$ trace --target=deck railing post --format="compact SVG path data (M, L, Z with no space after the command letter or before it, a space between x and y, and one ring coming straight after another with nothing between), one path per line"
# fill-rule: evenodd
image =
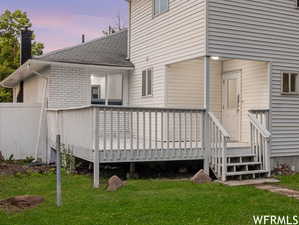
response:
M202 148L204 152L204 172L205 170L206 174L209 174L209 151L210 149L208 143L208 133L209 135L208 126L208 113L205 111L203 111L202 114L201 132L201 136Z
M98 110L95 106L93 109L93 149L93 157L94 163L93 161L94 184L94 188L99 188L99 184L100 168L100 161L99 142L99 117Z
M226 153L227 147L227 140L224 136L223 139L223 141L222 146L223 144L222 149L223 147L222 154L222 181L224 182L226 181L227 165Z

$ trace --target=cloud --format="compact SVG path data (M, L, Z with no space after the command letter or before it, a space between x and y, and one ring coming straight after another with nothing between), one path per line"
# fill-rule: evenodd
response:
M70 14L58 15L53 16L53 14L51 15L43 14L45 15L32 15L33 28L35 31L37 38L37 40L43 42L45 45L45 52L47 52L61 48L74 45L80 43L82 34L86 34L86 39L89 40L102 36L102 30L106 28L110 24L114 24L114 18L92 16L86 15L74 15Z

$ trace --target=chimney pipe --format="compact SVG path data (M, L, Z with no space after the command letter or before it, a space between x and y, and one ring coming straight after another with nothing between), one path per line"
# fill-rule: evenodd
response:
M82 43L85 43L85 34L82 34Z
M28 60L32 58L32 38L33 32L26 27L25 29L21 31L21 41L20 58L20 62L22 66L27 60Z

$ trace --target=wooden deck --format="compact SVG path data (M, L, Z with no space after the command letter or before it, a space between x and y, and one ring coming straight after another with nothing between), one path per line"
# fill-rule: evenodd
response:
M218 178L224 180L229 176L248 174L263 173L269 173L269 154L268 149L270 134L266 129L264 112L254 112L249 115L250 123L251 143L235 143L229 141L230 136L215 115L202 109L145 108L141 107L88 106L79 108L65 109L56 109L48 110L48 140L54 149L56 135L60 135L63 146L75 156L94 163L95 177L98 177L99 164L104 163L171 161L204 160L204 168L207 173L210 167ZM233 165L233 159L238 159L242 167ZM260 166L255 170L250 170L252 164ZM250 157L250 163L242 162ZM229 172L227 168L234 168Z

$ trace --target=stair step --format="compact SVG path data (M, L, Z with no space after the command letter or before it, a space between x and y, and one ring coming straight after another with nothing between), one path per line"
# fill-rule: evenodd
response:
M251 170L247 171L233 172L229 172L228 171L227 176L233 176L242 175L246 175L257 174L268 173L268 171L264 170Z
M228 166L239 166L254 165L261 165L261 162L245 162L241 163L230 163L226 165Z
M248 157L254 157L257 155L253 154L238 154L234 155L227 155L227 158L238 158L243 157L241 158Z

